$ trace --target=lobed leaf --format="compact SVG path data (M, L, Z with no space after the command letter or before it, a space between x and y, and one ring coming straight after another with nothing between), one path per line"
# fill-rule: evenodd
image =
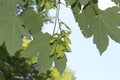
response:
M24 21L25 25L24 23L25 27L26 27L34 34L40 32L41 30L42 25L43 27L43 21L41 17L34 11L31 9L27 9L21 16Z
M21 36L25 35L27 31L26 30L22 25L24 24L21 18L16 16L15 17L15 12L12 11L14 10L9 9L8 6L0 5L1 9L0 7L0 28L1 26L0 33L0 45L4 45L2 44L5 43L5 45L9 53L12 55L18 50L19 50L21 45L22 45L22 38Z
M29 58L37 56L38 57L38 61L39 73L41 73L46 72L50 67L51 69L52 63L52 59L49 55L49 51L50 47L49 42L51 36L50 35L46 33L47 34L39 33L34 35L35 40L31 41L31 42L22 54L23 57L25 57Z
M42 53L50 55L48 54L49 52L49 47L50 49L49 41L51 36L50 35L46 33L47 34L40 33L36 33L38 34L34 35L35 40L32 40L31 42L25 50L22 55L23 57L32 58L30 57L34 57L38 54L37 53L43 54Z
M120 14L118 13L120 9L119 7L114 7L106 9L108 10L103 11L99 10L99 14L97 17L95 14L91 7L92 6L88 6L81 14L74 14L77 22L78 22L81 30L84 36L88 38L92 36L93 36L93 40L97 47L101 55L105 50L106 50L109 43L109 41L108 37L110 36L110 39L111 37L114 41L119 42L120 42L120 29L117 27L120 26Z

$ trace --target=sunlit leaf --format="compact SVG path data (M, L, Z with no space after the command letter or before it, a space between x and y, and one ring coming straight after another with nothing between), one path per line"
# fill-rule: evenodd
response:
M51 69L51 73L49 78L46 79L48 80L61 80L61 76L58 70L56 69L58 68L51 68L50 71Z
M50 70L52 71L50 75L51 76L46 79L49 80L75 80L74 73L75 72L71 71L68 67L66 67L62 75L60 75L59 70L58 72L57 68L51 68Z
M60 80L75 80L74 71L72 71L67 67L62 75L62 79Z

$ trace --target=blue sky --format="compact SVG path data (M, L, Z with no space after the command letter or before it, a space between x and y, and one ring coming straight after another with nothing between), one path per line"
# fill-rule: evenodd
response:
M72 33L70 37L72 42L71 46L72 50L72 53L67 53L68 63L67 63L70 68L75 71L76 80L120 80L120 48L120 44L117 43L110 39L108 48L107 49L101 57L95 45L92 40L94 38L90 38L88 39L84 38L80 31L80 30L77 23L75 21L72 13L70 9L63 6L61 6L60 15L60 19L64 22L72 29ZM109 7L113 5L114 4L110 3L106 2L111 0L104 0L104 3L102 3L102 0L98 0L100 1L99 6L100 8L104 10L105 8L109 6ZM47 31L51 33L52 33L52 28L50 31L49 27L53 28L53 25L55 24L51 24L48 26L43 28L43 30ZM52 15L56 14L54 12L54 11L51 10ZM45 26L47 25L49 24L45 24Z

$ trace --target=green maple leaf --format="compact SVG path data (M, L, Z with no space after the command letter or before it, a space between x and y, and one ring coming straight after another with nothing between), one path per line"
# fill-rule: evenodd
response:
M28 9L21 15L23 16L21 16L24 21L25 25L24 23L25 27L26 27L30 30L31 30L33 34L40 32L41 28L43 25L43 20L42 20L40 16L39 18L39 15L34 11L30 9Z
M24 24L21 18L16 16L15 17L15 12L13 10L9 9L7 5L6 6L2 5L0 5L1 9L0 7L0 29L1 27L0 32L0 44L1 46L4 42L5 44L5 45L9 53L12 55L18 50L19 50L21 45L22 45L22 37L20 36L23 36L26 32L22 25Z
M54 60L55 66L60 73L62 76L62 74L64 71L66 67L67 59L65 54L64 57L59 59L58 60L56 55L54 55L53 60Z
M120 24L120 14L118 13L120 9L120 8L117 7L109 8L105 11L100 11L99 9L100 14L97 16L95 16L95 14L91 7L89 6L80 14L74 14L76 18L76 21L79 23L80 27L81 30L84 36L88 38L92 36L93 36L93 40L97 47L101 55L104 51L105 51L107 47L109 42L109 38L108 37L112 38L114 41L119 42L120 42L120 29L118 27Z
M117 4L119 3L120 5L120 0L111 0Z
M53 61L51 57L49 56L49 52L46 52L50 50L47 50L47 51L43 51L45 52L39 54L38 59L38 61L39 73L41 73L45 72L52 67L52 63Z
M51 37L50 35L46 33L47 34L40 33L38 33L34 35L35 40L33 40L22 54L23 57L25 57L29 58L37 56L39 53L38 60L39 72L41 73L47 71L52 65L52 59L49 55L49 51L50 47L49 41Z
M49 34L45 33L46 34L40 33L34 35L35 39L36 40L33 40L22 54L23 57L31 58L32 57L36 57L38 54L38 60L39 72L41 73L46 71L50 68L52 67L52 62L54 61L55 62L55 66L59 71L61 74L63 72L66 66L66 60L67 62L66 57L65 55L62 59L57 59L57 56L50 57L49 54L51 46L49 43L49 41L51 37Z
M50 46L49 41L51 36L47 33L44 34L40 32L34 35L35 40L33 40L25 50L22 55L23 57L32 58L30 57L35 57L37 54L38 53L42 54L43 53L50 55L48 54L49 52Z
M44 73L45 72L52 67L52 62L53 62L51 58L50 58L48 54L40 54L38 59L38 63L39 73Z

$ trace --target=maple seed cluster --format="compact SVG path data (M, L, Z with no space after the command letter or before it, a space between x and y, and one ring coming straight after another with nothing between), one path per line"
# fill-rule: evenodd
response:
M62 30L60 34L56 33L53 35L50 41L50 43L52 46L52 48L49 54L51 56L53 56L55 53L57 56L57 58L62 58L64 56L65 52L71 52L71 48L70 48L69 44L71 44L71 42L68 36L70 35L71 31L67 31L67 32L64 30Z

